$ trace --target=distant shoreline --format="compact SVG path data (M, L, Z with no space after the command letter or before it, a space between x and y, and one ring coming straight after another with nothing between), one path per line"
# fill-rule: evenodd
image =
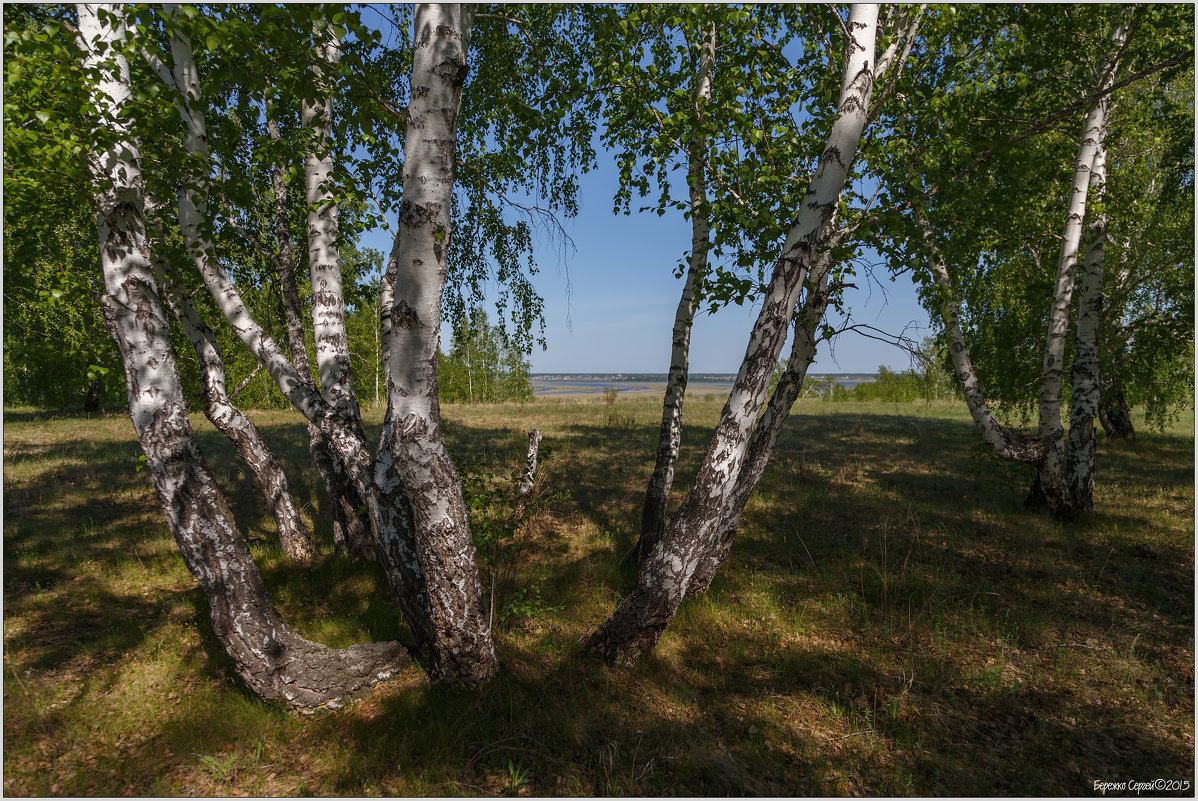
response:
M631 397L664 396L667 374L625 373L535 373L530 375L534 397L543 398L567 397L574 398L599 397L608 389L615 389L620 395ZM695 373L688 378L687 394L700 395L729 393L736 375ZM808 378L817 379L833 378L838 385L848 388L876 379L876 374L856 373L811 373Z

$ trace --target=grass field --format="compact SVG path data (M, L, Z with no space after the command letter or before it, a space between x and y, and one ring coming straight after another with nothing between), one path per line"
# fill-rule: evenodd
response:
M502 546L494 572L501 674L480 690L432 686L415 667L341 711L305 720L259 702L242 688L209 628L207 607L168 535L126 416L56 416L27 409L6 409L4 436L4 790L6 795L807 795L1088 795L1099 781L1181 780L1187 797L1194 781L1194 436L1192 415L1166 433L1099 443L1097 514L1067 525L1021 510L1027 472L987 457L963 407L799 402L760 489L750 501L732 556L706 595L687 599L655 653L631 668L611 668L581 654L579 643L611 610L636 575L631 555L661 412L657 401L620 398L445 409L450 445L480 503L480 526L502 513L502 487L484 477L518 469L531 425L546 435L537 511ZM309 568L290 567L272 540L272 523L232 449L199 414L192 420L284 616L303 634L332 645L408 637L378 569L332 555L326 504L316 488L298 415L251 413L284 462L325 555ZM675 504L693 475L721 403L712 397L690 400ZM367 417L376 436L381 414Z

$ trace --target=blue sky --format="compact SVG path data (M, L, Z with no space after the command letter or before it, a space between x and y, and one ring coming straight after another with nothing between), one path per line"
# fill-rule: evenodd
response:
M581 177L581 209L577 218L563 222L577 249L562 256L560 245L546 235L538 237L536 259L542 271L533 280L544 301L546 351L535 348L531 356L532 372L567 373L666 372L669 366L671 329L682 283L673 270L690 243L690 226L680 213L616 215L612 211L612 199L618 184L618 172L601 151L599 168ZM855 323L864 323L894 334L913 324L906 334L917 341L931 334L927 314L918 304L910 278L901 275L894 284L879 270L881 286L858 275L858 290L847 289L846 305ZM691 371L698 373L733 373L738 370L759 306L744 305L698 316L692 330ZM880 364L899 371L911 367L906 352L850 331L834 339L834 348L822 343L811 372L874 372ZM365 235L364 244L387 254L391 240L384 230ZM449 348L448 330L443 328L443 349Z
M535 258L541 269L533 282L544 301L546 351L535 347L530 359L533 372L665 373L669 366L672 327L682 283L673 270L690 245L690 225L679 212L615 215L611 203L620 179L613 160L596 136L594 142L599 168L580 177L580 215L575 219L562 221L576 248L562 256L560 244L547 235L540 237ZM908 275L892 283L880 269L878 283L858 273L856 290L848 289L845 305L854 323L866 324L891 334L904 333L916 342L932 334L926 312L919 305ZM691 370L697 373L735 373L739 368L759 306L744 305L698 316L692 329ZM819 347L812 372L874 372L880 364L900 371L912 366L907 352L850 331ZM392 240L384 230L365 235L364 244L387 254ZM449 326L442 326L442 349L449 350ZM487 310L493 313L494 286ZM801 108L795 108L799 120L806 116ZM839 324L831 309L829 323Z

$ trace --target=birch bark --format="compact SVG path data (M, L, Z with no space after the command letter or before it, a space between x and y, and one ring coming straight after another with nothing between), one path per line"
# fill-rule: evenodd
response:
M165 294L168 305L195 351L200 363L206 416L234 445L239 455L250 468L276 522L281 548L289 558L305 563L311 561L316 552L310 534L304 525L290 491L284 470L257 428L241 410L231 402L227 394L224 367L214 335L195 310L186 291L168 276L166 264L156 255L154 259L155 278Z
M808 368L814 360L818 338L817 332L829 302L829 279L831 263L831 248L825 247L810 272L807 281L809 288L801 310L794 320L794 338L787 364L763 414L755 427L747 449L744 465L737 480L735 489L721 522L716 546L704 554L691 579L690 592L703 592L707 590L717 571L730 554L734 534L738 530L746 503L763 476L783 426L795 401L800 395Z
M381 359L383 363L383 379L385 388L390 386L391 380L391 353L393 349L394 331L392 321L394 305L399 238L396 238L380 281L380 319Z
M820 235L835 209L865 124L873 82L878 7L872 4L853 4L846 29L845 63L838 106L839 111L810 186L774 269L738 375L696 478L662 539L645 560L635 588L589 639L588 649L610 661L628 661L655 646L685 595L693 575L704 555L717 545L721 522L736 488L751 433L754 428L806 274L815 257Z
M365 504L373 534L383 556L384 573L422 652L433 649L427 590L420 564L416 558L410 504L401 482L397 481L389 465L376 466L368 451L360 417L349 418L330 407L324 399L283 354L279 346L252 317L219 261L208 256L212 251L211 243L200 236L206 221L206 203L193 187L202 185L204 176L197 176L181 189L179 201L181 228L192 258L218 308L240 339L268 371L281 391L308 420L317 425ZM208 162L204 117L191 103L200 96L199 81L189 43L184 37L172 42L179 78L167 71L162 80L178 89L179 109L186 125L185 147L202 165Z
M1077 326L1072 374L1071 412L1067 467L1066 473L1071 506L1075 511L1088 512L1093 510L1095 447L1094 418L1098 416L1100 395L1099 332L1103 301L1102 293L1107 217L1104 210L1093 211L1093 201L1103 202L1106 176L1106 149L1100 136L1090 175L1091 211L1089 227L1089 241L1079 289ZM1105 97L1100 103L1110 103Z
M995 419L981 390L969 349L960 324L959 302L945 261L935 242L930 225L922 213L917 212L922 227L925 243L929 250L929 269L942 294L941 312L949 339L948 347L955 373L971 415L983 439L1000 459L1036 465L1043 457L1044 447L1042 440L1010 431Z
M310 452L330 502L333 519L333 537L335 548L357 559L373 559L374 548L368 525L356 512L364 505L345 467L331 447L327 438L316 423L308 421L308 429ZM288 221L288 195L283 168L276 166L272 171L272 183L276 245L275 266L279 278L288 338L288 348L291 361L312 392L318 391L311 370L303 323L302 307L295 278L295 259ZM277 141L282 138L269 98L266 102L267 127L271 138Z
M448 253L451 242L451 210L455 163L456 123L468 67L466 57L473 14L472 6L418 4L414 14L413 61L396 259L388 413L383 424L390 464L409 497L415 526L416 553L427 582L430 621L434 638L431 673L436 679L474 682L489 677L498 667L491 632L482 603L482 593L460 481L445 445L438 400L438 365L441 299L447 275Z
M303 712L342 705L347 697L393 675L411 662L398 643L356 645L341 652L303 639L285 624L268 597L254 561L193 439L167 326L153 277L145 228L143 183L137 146L120 114L130 94L128 63L117 49L130 39L118 5L78 5L78 28L85 69L99 77L92 91L92 105L115 139L93 157L99 244L105 287L101 303L107 325L121 352L127 380L130 415L168 523L188 567L208 599L214 632L234 661L236 671L255 694Z
M664 534L668 501L679 451L682 431L682 412L688 378L690 337L698 292L707 272L707 258L710 245L710 230L704 162L703 137L697 134L691 137L688 167L689 196L692 226L691 254L682 294L677 307L672 335L672 347L654 470L649 482L642 514L641 532L637 547L638 561L643 561ZM693 93L696 121L701 121L703 108L710 99L716 46L716 31L714 23L704 37Z
M322 392L327 403L343 415L351 419L361 416L353 380L345 323L340 255L337 242L339 207L329 186L333 167L329 129L332 118L332 87L319 62L335 63L340 58L340 46L329 24L320 21L314 30L316 60L312 67L319 98L314 102L304 101L301 106L301 125L312 132L305 161L309 265L312 291L312 311L316 357Z
M1060 410L1068 322L1090 182L1091 167L1103 139L1109 101L1105 95L1093 103L1086 116L1077 154L1052 303L1050 311L1042 374L1038 435L1043 443L1044 452L1029 499L1029 505L1045 504L1053 515L1068 516L1073 512L1066 483L1066 445ZM1095 92L1103 92L1113 83L1121 53L1129 33L1129 13L1123 12L1110 37L1112 55L1101 59L1095 69Z
M517 523L522 520L529 500L535 487L539 447L542 437L541 433L536 429L531 429L529 433L529 442L525 467L517 491L512 520Z

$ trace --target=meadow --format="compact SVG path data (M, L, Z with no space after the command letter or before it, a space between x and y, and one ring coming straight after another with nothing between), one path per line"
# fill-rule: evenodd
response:
M762 484L750 501L731 557L705 595L688 598L656 651L632 667L610 667L582 653L580 644L636 578L633 549L661 414L658 400L610 397L444 408L447 434L476 517L485 585L493 591L501 673L481 689L433 686L416 666L342 710L304 719L262 703L243 689L211 631L205 602L174 547L124 414L72 415L7 408L4 431L4 789L5 795L1090 795L1098 782L1174 780L1153 794L1194 794L1194 429L1190 412L1168 430L1125 442L1100 439L1094 515L1066 524L1020 508L1028 470L997 462L985 452L963 406L953 403L798 403ZM309 567L289 565L273 541L273 523L231 447L198 413L192 421L284 617L304 635L340 648L362 640L409 639L378 568L331 553L330 517L308 459L305 428L292 412L250 412L283 461L323 555ZM545 435L536 504L518 529L504 527L511 489L532 425ZM675 505L696 469L722 399L702 395L689 400ZM378 410L366 414L372 440L382 419Z

